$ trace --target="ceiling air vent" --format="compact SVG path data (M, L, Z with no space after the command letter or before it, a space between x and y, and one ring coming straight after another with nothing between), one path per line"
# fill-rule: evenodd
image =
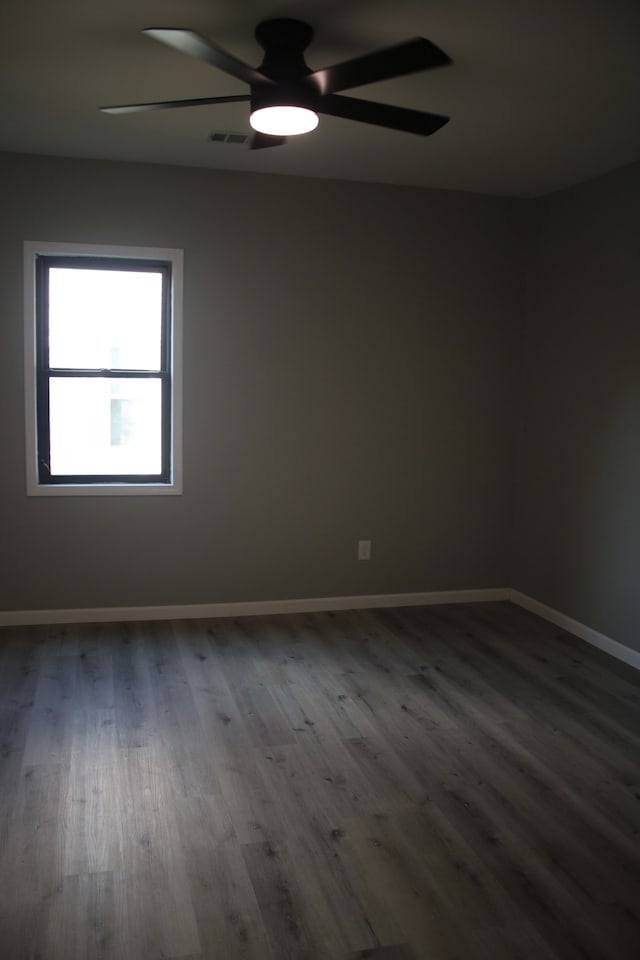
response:
M211 132L208 138L211 142L237 144L245 144L249 138L247 134L231 132Z

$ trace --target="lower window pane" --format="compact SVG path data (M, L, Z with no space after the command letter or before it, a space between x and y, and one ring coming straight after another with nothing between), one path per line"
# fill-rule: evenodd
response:
M50 381L50 467L52 476L67 475L159 475L162 469L161 402L161 380L153 378L132 379L52 377Z

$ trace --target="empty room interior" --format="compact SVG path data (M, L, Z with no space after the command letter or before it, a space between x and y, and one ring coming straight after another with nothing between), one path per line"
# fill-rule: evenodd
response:
M0 956L12 960L632 960L640 941L640 8L627 0L381 2L116 0L107 5L33 0L0 13L0 531ZM272 125L307 120L309 133Z

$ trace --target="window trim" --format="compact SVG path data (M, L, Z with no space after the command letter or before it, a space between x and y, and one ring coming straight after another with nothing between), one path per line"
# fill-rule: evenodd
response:
M25 419L27 496L121 496L182 494L182 293L183 251L178 249L77 243L24 241L25 384ZM167 367L169 389L164 402L170 401L171 411L169 429L169 467L167 480L155 481L120 478L114 481L100 477L96 479L80 478L76 481L58 480L43 482L40 478L38 466L37 397L38 358L36 264L39 256L90 259L121 259L125 261L158 261L170 264L171 273L169 313L169 329Z

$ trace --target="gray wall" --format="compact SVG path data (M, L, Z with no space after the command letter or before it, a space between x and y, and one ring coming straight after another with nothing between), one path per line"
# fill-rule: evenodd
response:
M0 158L0 382L2 574L0 578L0 610L213 602L494 586L508 584L514 424L513 358L519 317L517 287L522 205L515 201L399 188L147 166L6 155ZM22 243L24 239L137 244L185 249L184 495L180 497L27 498L25 491L23 395ZM357 538L373 539L373 561L356 562Z
M531 211L525 306L523 409L519 439L513 587L640 651L640 164L572 189L535 202Z

